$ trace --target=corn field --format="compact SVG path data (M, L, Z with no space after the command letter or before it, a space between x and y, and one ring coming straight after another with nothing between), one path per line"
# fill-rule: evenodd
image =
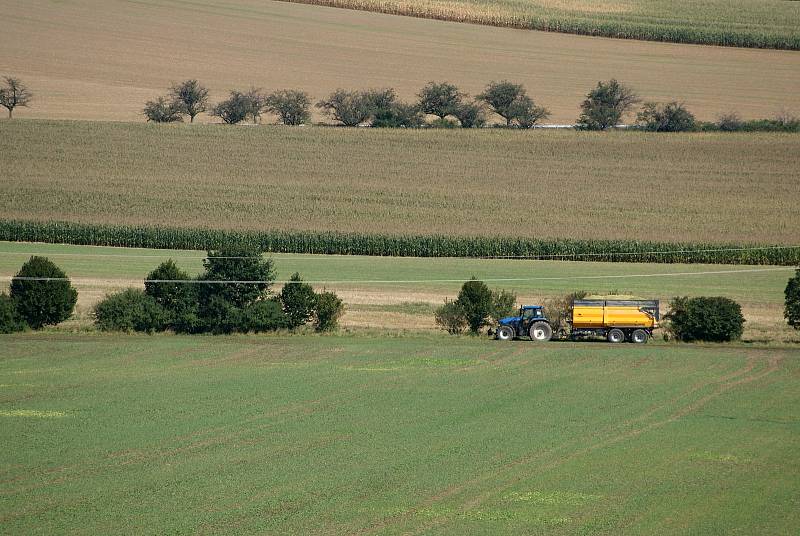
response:
M497 237L468 237L364 234L354 233L277 231L244 231L71 223L67 222L37 222L18 220L0 221L0 240L9 241L165 249L210 250L232 243L242 243L255 246L266 252L411 257L458 257L467 258L498 257L541 258L559 260L611 262L734 264L763 265L800 265L800 247L766 246L750 249L744 244L667 243L654 241L545 239Z
M547 0L530 0L519 2L508 0L481 1L475 0L283 0L291 2L335 7L460 22L584 35L667 42L753 48L800 50L800 4L778 0L729 2L721 0L689 1L619 0L595 6L590 2Z

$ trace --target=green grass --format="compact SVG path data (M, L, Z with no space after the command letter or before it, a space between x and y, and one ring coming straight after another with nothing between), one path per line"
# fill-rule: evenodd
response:
M364 234L595 240L635 240L683 243L797 243L796 210L800 203L797 176L800 160L800 135L702 133L667 135L628 132L516 131L493 129L462 131L375 129L192 126L78 122L0 121L0 215L5 219L238 230L332 231Z
M133 534L250 533L605 534L703 533L788 534L800 524L796 501L800 471L798 461L800 352L688 346L609 347L603 344L506 344L472 338L328 336L207 337L28 334L1 337L0 364L2 532L12 534L97 533Z
M285 0L300 3L330 6L445 20L588 35L668 42L795 50L800 49L800 11L795 2L778 0L672 0L668 2L657 0L614 0L603 2L584 2L572 0L416 0Z

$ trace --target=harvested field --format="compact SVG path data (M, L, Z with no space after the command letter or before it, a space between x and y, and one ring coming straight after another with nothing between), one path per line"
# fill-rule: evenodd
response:
M208 125L161 125L13 120L0 123L0 166L5 174L0 184L0 218L224 229L275 229L399 234L509 236L680 242L798 244L796 209L800 204L800 135L707 133L666 135L625 132L513 131L490 129L474 131L422 131L266 126L258 128Z
M230 89L257 86L270 90L287 87L302 88L318 100L336 88L394 86L402 98L411 99L429 80L450 80L474 96L491 80L508 79L524 83L537 102L551 109L553 123L574 123L580 102L595 82L615 77L634 87L645 99L682 101L701 119L713 120L718 114L736 110L745 118L770 117L783 108L800 114L800 54L789 51L754 50L639 42L470 25L262 0L124 2L117 0L82 0L62 3L30 0L13 2L0 21L0 75L12 74L26 81L36 96L31 108L18 110L17 117L143 121L141 111L146 101L164 93L171 82L195 77L210 87L213 100L222 99ZM211 120L203 113L198 120Z

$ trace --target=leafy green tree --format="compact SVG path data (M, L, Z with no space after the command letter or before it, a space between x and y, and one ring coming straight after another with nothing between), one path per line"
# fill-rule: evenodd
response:
M499 291L492 291L492 297L493 309L490 318L496 322L500 319L512 315L516 310L516 294L510 291L501 290Z
M337 89L326 99L320 100L315 106L321 109L335 120L340 122L346 126L357 126L367 121L372 117L374 108L374 100L369 93L358 91L349 91L342 89Z
M676 297L670 302L670 311L664 318L670 322L670 329L677 339L684 341L699 341L722 342L737 339L741 337L745 320L742 314L740 305L731 299L723 297L698 297L694 298Z
M373 127L398 128L418 128L425 122L421 112L417 106L396 101L383 108L376 108L374 112Z
M288 327L288 320L282 309L281 305L276 299L269 299L265 300L261 300L247 306L242 312L242 323L240 327L240 331L257 333L275 330Z
M264 94L260 88L255 88L253 87L245 94L248 104L247 116L251 118L252 122L256 124L260 123L261 114L269 109L268 102L268 96Z
M169 259L148 274L145 284L145 293L153 298L165 311L167 326L177 332L193 332L198 323L198 285L190 283L191 279L187 273L179 269L173 260ZM167 281L187 281L187 283L173 283Z
M16 303L11 297L4 293L0 293L0 334L7 334L22 331L25 329L25 325L24 321L17 311Z
M640 127L646 131L661 132L681 132L694 130L695 126L695 118L683 105L673 101L666 104L660 104L652 102L648 102L644 104L642 109L637 116L637 122Z
M300 125L306 123L310 118L310 114L309 107L311 103L309 95L302 90L284 89L272 93L266 99L266 106L267 110L279 116L280 119L284 125Z
M506 120L506 126L511 126L519 109L518 99L527 96L526 91L521 84L515 84L504 80L499 82L492 81L487 86L483 93L479 94L476 99L484 102L490 106L493 112L502 117Z
M145 106L142 112L146 117L148 122L164 123L183 122L182 112L180 106L173 101L169 101L164 97L160 97L154 101L148 101Z
M283 310L287 319L287 327L290 329L295 329L305 324L313 317L317 301L317 295L309 284L303 283L299 273L295 272L291 277L289 282L285 284L280 294L280 300L283 306Z
M535 105L534 101L526 95L520 95L511 104L508 109L509 115L519 128L528 129L532 128L540 120L549 117L550 113L546 108Z
M486 123L486 119L482 103L477 102L464 102L457 106L451 114L458 119L462 128L482 128Z
M200 84L197 80L191 79L177 84L173 84L169 91L169 93L177 109L181 112L190 116L190 123L193 123L194 118L200 113L205 112L208 104L208 89Z
M45 257L33 256L21 268L17 275L11 281L10 296L15 300L19 314L32 329L39 329L46 325L53 325L68 319L72 313L77 300L77 291L71 284L64 271Z
M800 268L798 268L794 277L789 280L785 289L785 310L784 314L789 325L795 329L800 329Z
M201 302L208 303L214 298L221 298L233 306L241 309L261 299L265 299L275 278L275 271L272 259L264 259L260 250L254 247L242 244L233 244L214 251L209 251L207 257L203 262L205 272L198 280L203 281L214 281L215 283L201 283ZM230 283L219 283L219 281L233 281Z
M167 326L167 315L165 311L153 297L138 289L129 288L123 291L109 295L94 307L95 324L101 331L120 331L127 332L134 331L151 333L157 331L163 331Z
M423 113L436 116L443 119L449 115L454 115L460 105L462 99L465 95L459 91L456 86L447 82L438 83L432 81L422 88L418 95L419 99L419 108Z
M466 315L462 305L457 301L449 300L445 299L445 303L436 309L435 314L435 320L436 324L449 333L454 335L462 333L467 326Z
M577 128L584 130L605 130L619 124L624 114L635 104L640 100L633 90L614 79L606 82L598 82L597 86L588 93L587 97L581 105L582 112L578 119Z
M491 291L485 283L474 278L469 281L465 282L462 286L456 301L460 305L464 312L466 322L469 328L472 333L478 333L481 328L486 325L495 310L494 296Z
M5 85L0 88L0 105L7 108L9 118L11 120L14 108L19 107L27 107L34 96L29 90L26 85L22 83L19 79L12 77L4 77Z
M253 112L253 105L251 96L237 91L231 91L229 98L215 105L210 112L212 116L220 117L225 124L237 124L247 119Z
M314 326L317 332L331 331L336 329L340 318L344 312L344 304L340 298L333 292L323 292L317 294L317 300L314 322Z

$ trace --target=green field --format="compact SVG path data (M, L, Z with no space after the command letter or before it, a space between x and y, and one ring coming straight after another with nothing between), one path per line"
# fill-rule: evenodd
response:
M579 262L484 259L369 257L361 256L273 254L278 280L275 290L296 271L318 288L332 289L342 296L347 307L342 326L348 329L434 331L434 310L446 297L455 298L462 283L473 276L483 279L492 287L508 289L518 294L518 304L536 304L549 297L561 296L579 289L600 294L612 293L626 294L661 300L663 310L673 296L725 296L741 302L746 319L744 339L750 341L794 344L800 340L800 333L788 327L783 316L783 290L795 269L791 267ZM202 269L203 252L0 242L0 285L4 285L32 254L47 256L64 269L80 293L75 319L66 323L63 329L88 329L91 324L91 307L107 293L129 286L141 287L147 274L162 261L172 257L189 274L198 274Z
M602 344L504 345L472 338L329 336L203 337L28 334L1 337L0 362L2 532L7 534L100 533L131 534L247 533L347 534L790 534L800 526L798 445L800 353L796 350L761 350L726 347L612 347Z
M0 214L3 218L244 230L272 229L400 234L635 240L686 242L796 244L800 142L800 135L703 133L666 135L627 132L519 131L488 129L473 131L262 127L256 128L207 125L160 125L84 122L17 121L0 122Z
M800 10L795 2L778 0L673 0L666 2L658 0L614 0L603 2L584 2L575 0L387 0L285 0L301 3L339 7L454 21L580 34L645 40L761 48L800 49Z

